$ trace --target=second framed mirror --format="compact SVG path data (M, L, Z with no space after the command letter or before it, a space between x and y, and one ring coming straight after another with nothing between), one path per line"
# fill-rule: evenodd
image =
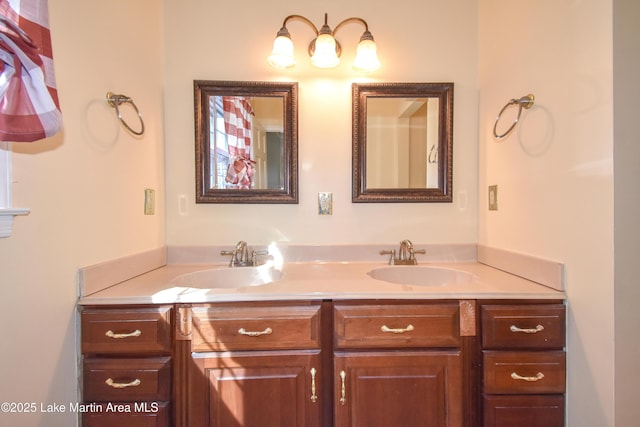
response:
M353 179L352 202L452 202L453 83L352 83L353 122L352 127Z

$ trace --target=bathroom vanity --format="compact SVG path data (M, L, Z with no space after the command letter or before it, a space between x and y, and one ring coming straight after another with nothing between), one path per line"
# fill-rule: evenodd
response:
M204 289L181 286L186 282L175 279L203 266L166 266L80 300L83 401L86 408L95 408L82 414L83 426L173 426L348 427L405 426L454 427L564 427L565 359L565 305L563 293L479 264L456 265L456 269L469 270L474 276L473 282L425 287L387 283L360 274L382 265L369 263L337 264L291 266L279 281L249 288Z

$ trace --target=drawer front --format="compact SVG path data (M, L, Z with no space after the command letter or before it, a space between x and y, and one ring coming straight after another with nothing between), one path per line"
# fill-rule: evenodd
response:
M513 396L494 396L484 396L484 427L512 427L516 426L537 427L564 427L564 397L560 395Z
M116 309L84 309L81 314L82 344L82 354L169 354L171 350L171 306L158 306L160 307Z
M541 304L539 305L489 305L483 306L481 311L483 344L483 348L542 349L562 349L565 344L565 306L561 304Z
M137 402L135 403L102 403L90 405L91 411L82 413L82 427L88 427L170 427L170 413L167 402Z
M483 355L484 369L484 393L491 394L528 394L551 393L564 393L566 380L566 354L562 351L528 352L504 352L484 351Z
M165 357L139 359L131 358L105 359L101 358L85 358L83 370L83 394L85 402L95 402L156 401L169 400L171 395L171 369L170 358Z
M241 307L192 307L192 351L199 352L235 350L299 349L320 348L320 305L315 305L303 306Z
M431 347L457 347L461 344L459 320L459 304L456 302L413 305L336 305L334 309L335 343L338 348L371 348L382 347L386 348Z

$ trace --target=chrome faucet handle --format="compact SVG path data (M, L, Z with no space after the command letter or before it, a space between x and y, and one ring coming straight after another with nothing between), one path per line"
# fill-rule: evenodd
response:
M227 256L231 256L230 263L229 261L229 266L232 267L235 265L236 261L237 254L237 250L229 251L225 250L221 250L220 253L220 255Z
M267 255L269 254L268 250L253 250L252 253L252 257L251 261L253 266L258 266L259 264L258 255Z
M424 249L418 249L418 250L411 248L410 253L410 260L415 260L415 254L426 254L426 250Z
M396 258L396 250L394 249L390 250L380 250L379 253L381 255L390 255L389 264L391 264L391 265L395 264Z

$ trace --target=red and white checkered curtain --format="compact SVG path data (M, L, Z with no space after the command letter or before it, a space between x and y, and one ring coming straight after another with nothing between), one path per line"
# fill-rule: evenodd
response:
M255 168L255 161L253 160L252 139L252 121L254 113L248 98L236 96L224 96L222 100L225 126L225 132L228 137L228 147L231 158L226 177L226 182L236 185L239 189L250 189L252 185Z
M0 141L31 142L55 135L62 129L62 120L55 82L47 0L0 0Z

